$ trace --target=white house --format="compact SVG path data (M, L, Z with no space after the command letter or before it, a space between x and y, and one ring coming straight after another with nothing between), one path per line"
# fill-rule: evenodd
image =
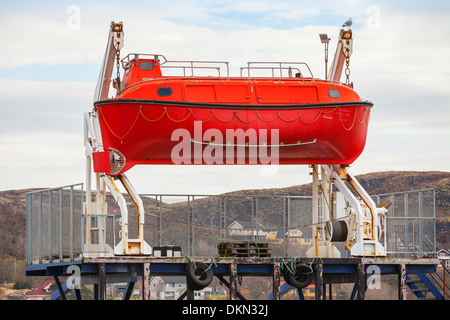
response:
M150 287L150 295L151 299L158 300L177 300L186 290L186 276L156 276L151 280ZM203 289L194 292L194 299L198 300L202 300L209 299L212 293L212 287L207 287Z
M265 232L265 227L260 224L259 222L253 221L242 221L234 220L227 228L228 234L231 236L252 236L252 235L256 236L256 235L265 237L270 233L266 231Z
M445 267L449 268L450 266L450 250L445 249L441 249L437 251L437 258L439 258L441 262Z
M26 298L29 300L47 300L51 299L52 292L50 288L50 286L55 282L52 280L48 280L43 283L26 294Z
M287 242L294 245L311 245L311 231L303 228L307 232L303 232L299 229L291 229L283 235L281 232L281 236L278 231L269 231L266 240L271 242L281 244Z

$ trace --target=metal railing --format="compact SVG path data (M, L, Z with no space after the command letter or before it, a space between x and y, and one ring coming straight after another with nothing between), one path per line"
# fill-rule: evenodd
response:
M293 196L279 196L269 195L265 196L229 195L195 195L143 194L142 196L145 205L146 219L150 224L146 223L145 236L149 244L156 246L172 244L181 245L184 255L211 256L217 255L217 242L232 240L264 241L270 239L274 256L301 255L301 251L305 251L306 247L297 247L292 245L295 239L299 244L302 233L304 245L309 244L312 233L311 223L313 218L303 212L311 212L311 197Z
M393 257L403 257L407 258L433 256L436 254L436 212L435 189L423 189L410 191L385 194L381 194L374 197L376 203L390 203L387 216L386 215L387 253Z
M217 61L195 60L167 60L165 56L161 54L150 54L134 53L130 53L125 57L121 60L122 66L125 71L130 69L132 60L136 61L141 57L150 57L150 58L160 62L161 69L173 69L182 71L182 75L176 75L181 77L185 77L206 76L204 75L200 75L196 72L201 72L213 70L215 72L217 72L217 77L221 78L223 73L225 73L227 78L229 78L229 61ZM225 72L222 72L222 68L225 68ZM164 61L160 61L161 57ZM207 76L212 76L208 74Z
M26 225L27 235L26 256L27 264L72 261L78 258L82 251L81 242L81 215L83 204L83 183L26 193L27 214Z
M438 269L437 272L433 273L429 273L430 277L430 281L431 279L441 291L443 300L448 300L450 297L450 271L443 261L441 261L441 264Z
M221 241L232 240L261 241L269 243L273 256L303 256L311 244L312 232L312 197L304 196L270 195L233 195L141 194L145 215L144 238L149 245L156 246L173 244L181 246L183 255L196 256L217 256L217 244ZM120 209L111 195L106 193L107 214L83 214L83 184L69 186L27 193L27 263L45 263L78 259L80 255L101 256L113 254L113 249L120 240ZM412 191L377 195L373 196L376 204L391 202L386 220L387 256L396 257L415 257L436 256L435 189L425 189ZM128 205L129 238L135 238L138 232L137 211L131 200L126 196ZM319 202L319 222L321 222L321 207ZM337 248L342 249L343 243L336 243ZM346 250L341 250L343 257Z
M193 71L199 71L197 72L208 70L215 70L217 73L217 77L222 78L221 70L224 65L226 69L226 77L229 78L229 63L226 61L198 61L166 61L160 65L162 69L181 69L183 72L183 77L188 77L188 76L192 77L196 76ZM190 71L190 74L189 74L185 71Z
M219 79L223 77L230 78L230 69L228 61L191 60L167 60L165 56L161 54L153 54L131 53L121 60L122 66L126 72L130 69L132 60L137 61L141 57L149 57L156 61L160 61L160 68L168 70L180 70L182 74L167 75L163 75L163 78L167 76L184 78L191 77L216 77ZM263 61L257 61L255 62L248 62L246 67L240 67L240 77L249 79L254 78L298 78L302 80L306 77L314 81L314 76L307 63L303 62ZM212 70L215 74L204 73ZM245 77L243 72L247 72Z
M312 81L314 81L314 77L307 63L303 62L248 62L246 67L240 67L240 74L243 78L243 71L246 70L247 72L247 77L251 79L251 71L259 71L263 70L266 71L270 71L270 77L275 78L281 79L287 77L291 78L294 77L304 79L303 73L301 72L300 65L303 70L308 72L310 77ZM279 73L276 75L275 73Z

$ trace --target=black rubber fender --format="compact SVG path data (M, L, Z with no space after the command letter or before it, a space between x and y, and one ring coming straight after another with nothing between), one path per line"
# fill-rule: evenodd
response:
M290 272L294 270L290 270L285 267L283 270L283 276L286 282L290 285L296 288L304 288L311 284L314 278L314 275L312 271L312 268L304 263L300 262L296 262L295 267L295 273Z
M292 284L290 282L290 278L288 277L288 273L290 273L289 268L288 270L287 266L283 266L283 268L281 270L282 275L286 283L287 283L292 286Z
M189 263L187 266L187 271L186 275L187 279L187 284L190 289L196 290L200 290L210 285L213 279L213 273L210 267L206 264L202 262L197 262L193 263Z

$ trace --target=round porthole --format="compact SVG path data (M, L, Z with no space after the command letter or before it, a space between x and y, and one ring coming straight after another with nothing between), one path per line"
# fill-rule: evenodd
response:
M333 98L340 98L340 94L339 90L335 89L329 89L328 92L329 96Z
M172 95L173 92L171 88L169 87L161 87L157 89L157 94L160 96L168 96Z

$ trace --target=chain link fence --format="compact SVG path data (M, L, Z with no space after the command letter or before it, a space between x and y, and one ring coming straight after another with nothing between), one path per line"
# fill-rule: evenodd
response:
M145 213L144 240L151 246L174 245L181 247L183 256L218 256L217 246L220 242L237 240L242 241L267 242L271 250L271 255L284 257L303 256L311 244L313 235L312 210L312 197L304 196L258 195L200 195L142 194ZM79 259L81 254L88 256L107 256L113 254L113 248L121 240L120 210L110 193L106 194L106 214L83 214L83 184L27 193L27 263L44 263ZM373 198L377 204L390 203L386 220L387 254L392 257L417 257L434 256L436 251L436 208L434 188L405 192L375 195ZM136 208L129 197L125 196L128 205L129 239L137 238L138 230L138 217ZM319 200L319 223L321 213ZM348 255L341 251L343 257ZM100 212L100 208L93 212Z
M82 252L81 241L81 236L83 197L83 183L73 185L27 193L26 197L27 211L26 227L27 233L26 252L27 264L72 261L78 258Z

